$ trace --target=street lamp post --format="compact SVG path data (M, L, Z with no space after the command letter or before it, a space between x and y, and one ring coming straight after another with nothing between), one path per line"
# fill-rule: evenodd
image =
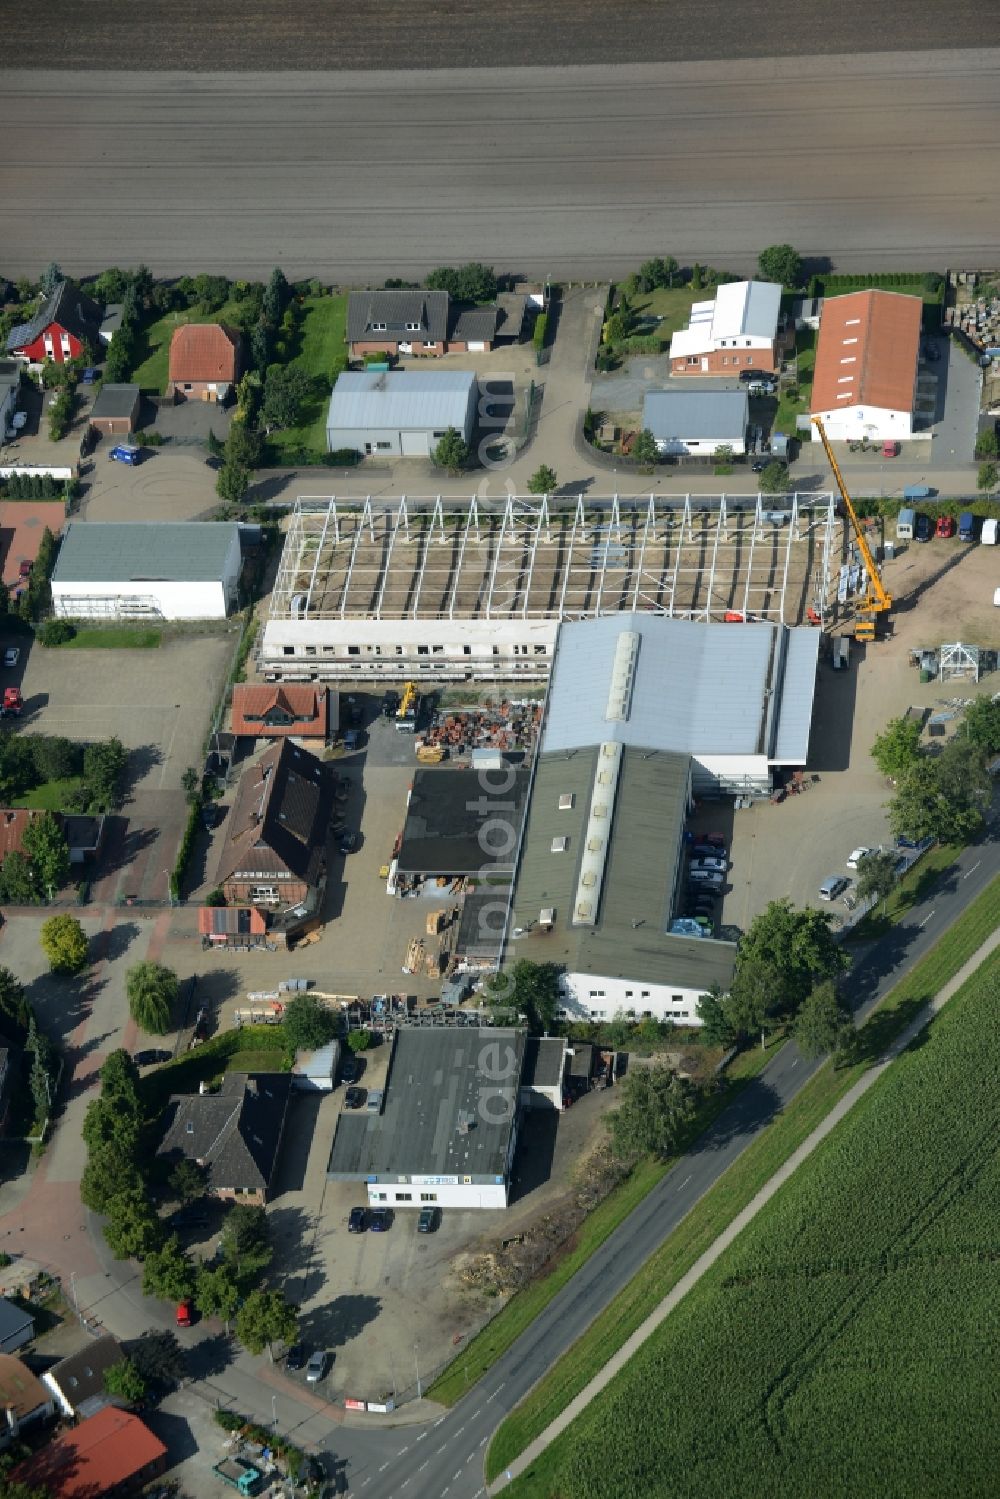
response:
M71 1271L70 1280L71 1278L71 1292L76 1314L79 1319L79 1308L76 1287L76 1271Z
M415 1342L413 1346L416 1376L417 1396L418 1402L422 1397L422 1389L418 1358L419 1343Z
M272 1393L272 1426L274 1434L277 1435L277 1421L276 1400L276 1396Z

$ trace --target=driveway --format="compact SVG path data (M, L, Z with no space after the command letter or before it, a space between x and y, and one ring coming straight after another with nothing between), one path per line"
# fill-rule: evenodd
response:
M943 357L928 367L938 378L938 416L930 446L929 464L932 469L953 469L960 465L973 462L982 387L982 371L955 340L935 339Z

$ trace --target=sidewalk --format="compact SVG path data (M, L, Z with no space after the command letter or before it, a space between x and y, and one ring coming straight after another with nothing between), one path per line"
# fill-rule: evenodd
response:
M687 1272L658 1306L596 1376L488 1489L489 1494L498 1494L527 1469L595 1398L596 1398L737 1237L832 1130L880 1078L887 1069L1000 944L1000 928L989 937L958 972L900 1034L883 1055L838 1102L818 1126Z

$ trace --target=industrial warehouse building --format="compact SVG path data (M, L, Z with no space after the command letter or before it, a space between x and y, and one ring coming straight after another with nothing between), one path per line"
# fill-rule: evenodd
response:
M495 771L454 768L417 769L407 801L406 817L395 864L399 875L423 878L452 878L479 875L493 879L505 871L509 876L521 829L530 775L527 769L505 766Z
M365 1182L370 1206L408 1207L499 1208L507 1207L511 1168L517 1141L518 1099L526 1042L524 1032L502 1029L399 1028L394 1033L380 1112L340 1113L327 1170L329 1180Z
M774 769L806 763L820 632L768 624L710 624L625 613L561 627L518 867L504 954L507 963L523 958L561 965L566 1016L604 1021L619 1013L697 1024L697 999L713 986L728 987L737 951L730 941L671 934L684 873L683 833L695 796L767 792Z
M129 523L72 522L65 529L51 581L53 611L57 616L73 618L169 620L225 618L236 605L241 566L240 530L236 523Z
M745 454L749 414L749 397L745 390L729 391L659 390L646 393L643 411L643 427L652 432L659 452L664 455L712 457L719 447L727 446L736 457Z
M795 625L806 615L822 624L833 601L830 586L843 536L830 493L790 496L778 511L755 497L661 496L550 499L532 496L437 498L431 501L352 499L299 500L292 512L258 652L259 671L270 681L368 681L376 683L475 681L546 682L560 621L584 619L620 611L645 611L678 619L713 621L732 616Z
M916 401L923 308L921 298L882 290L864 290L824 300L820 323L812 386L811 415L821 417L829 440L896 440L912 438Z
M346 371L339 376L332 393L327 420L327 442L329 451L352 450L367 456L406 456L429 457L449 427L456 429L467 443L471 439L476 417L478 387L475 373L466 370Z

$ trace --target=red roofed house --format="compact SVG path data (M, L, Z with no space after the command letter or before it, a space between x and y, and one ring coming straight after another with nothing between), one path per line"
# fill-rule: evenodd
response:
M326 740L329 730L329 694L326 689L307 684L238 684L233 689L232 730L237 736L270 738L287 737Z
M88 347L95 352L100 347L99 334L103 314L98 306L70 280L62 280L53 290L30 321L14 327L7 338L6 351L34 366L50 361L58 363L67 362L86 353Z
M0 864L10 853L23 852L23 835L32 821L42 816L43 812L39 810L0 808Z
M884 441L912 437L922 323L922 301L917 297L880 290L863 290L823 301L813 377L811 415L821 417L829 439Z
M26 1484L43 1486L54 1499L94 1499L99 1496L135 1494L165 1471L167 1449L139 1418L121 1409L107 1407L57 1438L12 1470L11 1478Z
M220 324L187 324L176 329L171 339L169 354L167 395L183 399L199 399L207 401L225 401L240 374L240 336L238 332Z

